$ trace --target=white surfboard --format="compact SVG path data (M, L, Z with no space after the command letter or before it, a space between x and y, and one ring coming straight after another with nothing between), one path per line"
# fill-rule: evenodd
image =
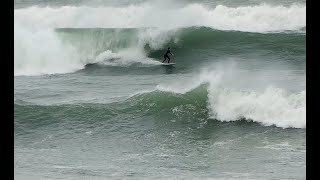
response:
M161 65L170 66L171 65L175 65L175 63L161 63Z

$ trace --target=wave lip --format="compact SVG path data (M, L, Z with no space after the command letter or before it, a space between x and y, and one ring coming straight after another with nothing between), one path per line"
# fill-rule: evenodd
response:
M229 91L217 92L209 94L209 101L210 117L222 121L232 121L245 118L250 120L255 121L267 126L274 125L278 127L287 128L291 127L294 128L306 128L306 112L305 91L295 94L287 94L284 90L275 88L268 88L265 92L260 94L253 92L235 92Z

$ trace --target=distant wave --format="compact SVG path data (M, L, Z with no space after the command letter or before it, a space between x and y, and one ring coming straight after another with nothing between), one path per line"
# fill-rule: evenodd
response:
M14 12L15 24L23 24L23 28L33 29L37 30L47 28L95 28L99 27L104 28L130 28L153 27L168 29L172 29L180 27L203 26L221 30L229 30L255 32L282 31L291 30L299 30L306 26L306 9L305 5L299 4L293 4L290 6L272 5L264 4L252 6L230 7L222 5L218 5L214 8L210 8L203 5L195 3L186 5L182 7L171 8L166 5L162 5L158 3L144 3L137 5L130 5L126 7L92 7L82 6L78 7L72 6L66 6L54 8L50 7L39 7L35 6L22 9L16 9Z

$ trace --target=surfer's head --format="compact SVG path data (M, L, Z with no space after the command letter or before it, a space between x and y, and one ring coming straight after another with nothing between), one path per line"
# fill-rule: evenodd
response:
M171 47L168 47L168 51L170 48Z

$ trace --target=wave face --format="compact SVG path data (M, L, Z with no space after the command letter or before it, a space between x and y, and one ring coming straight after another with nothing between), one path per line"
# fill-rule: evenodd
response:
M272 50L275 50L279 47L287 48L289 50L293 48L296 51L303 50L305 43L305 33L292 32L284 33L269 33L265 34L236 31L223 31L205 27L189 27L187 28L181 28L170 30L165 30L157 28L59 28L55 30L64 43L68 43L77 48L79 53L84 52L89 55L91 51L97 53L107 50L118 51L122 49L134 48L141 49L148 54L151 51L159 50L163 51L163 49L170 45L177 50L183 50L188 51L188 49L197 48L205 49L220 48L234 46L246 46L250 45L256 48L264 48Z
M159 85L157 89L165 92L183 94L183 98L190 99L192 105L198 105L195 107L204 107L202 103L206 103L206 108L208 113L208 117L214 119L221 121L236 121L245 119L260 123L267 126L274 125L278 127L286 128L290 127L295 128L306 128L306 94L305 90L298 92L290 92L282 88L278 88L270 86L261 90L249 90L242 88L229 86L243 78L253 83L259 79L263 79L257 74L251 74L252 76L256 76L257 80L247 78L239 73L236 73L233 68L222 70L222 68L218 68L217 70L204 71L193 79L187 82L176 83L172 86L163 85ZM202 108L200 109L197 108L190 111L193 112L201 112L206 111ZM195 99L205 102L198 103ZM173 98L168 97L168 100ZM189 98L192 93L191 98Z
M50 119L50 117L39 115L33 110L50 115L50 112L64 112L63 114L67 116L72 115L74 118L85 119L94 114L99 114L97 121L111 117L121 113L143 116L162 117L184 121L199 121L199 119L205 122L211 119L223 122L236 121L247 121L256 122L265 126L274 126L284 128L306 128L306 96L305 91L291 94L282 89L276 88L269 88L260 93L252 91L248 92L229 89L219 88L204 84L184 93L180 93L169 91L167 87L158 86L156 90L151 92L139 93L122 102L118 102L109 104L73 104L41 106L42 105L32 105L28 103L15 101L15 113L18 117L22 113L33 113L29 115L35 118ZM82 109L88 109L78 114L74 114ZM91 121L87 123L99 123ZM72 110L71 114L67 111Z
M290 49L292 45L298 46L304 43L304 34L306 22L305 14L305 5L295 4L288 6L263 4L251 6L231 7L220 5L209 7L196 3L173 8L169 8L158 2L146 2L134 5L115 7L64 6L55 8L49 7L39 7L35 6L22 9L15 9L14 14L14 35L15 47L14 59L15 75L32 75L73 72L83 68L89 63L95 63L107 60L121 59L115 63L110 61L106 64L117 65L128 65L135 63L157 65L155 58L162 58L162 49L169 45L175 48L212 48L226 50L223 46L234 44L229 48L255 42L260 47L269 48L275 40L280 45L290 44L290 46L281 46Z
M275 125L273 126L284 128L306 128L306 98L305 91L295 94L291 94L281 89L273 88L269 88L264 92L259 93L255 92L243 92L234 90L222 89L215 89L212 87L208 86L208 89L200 89L205 87L202 86L184 94L176 94L171 92L157 91L140 95L136 95L133 99L137 109L147 109L151 113L159 114L160 112L165 113L169 111L173 114L174 118L182 119L186 120L188 116L200 119L212 119L224 122L233 121L240 121L244 120L256 122L266 126Z

